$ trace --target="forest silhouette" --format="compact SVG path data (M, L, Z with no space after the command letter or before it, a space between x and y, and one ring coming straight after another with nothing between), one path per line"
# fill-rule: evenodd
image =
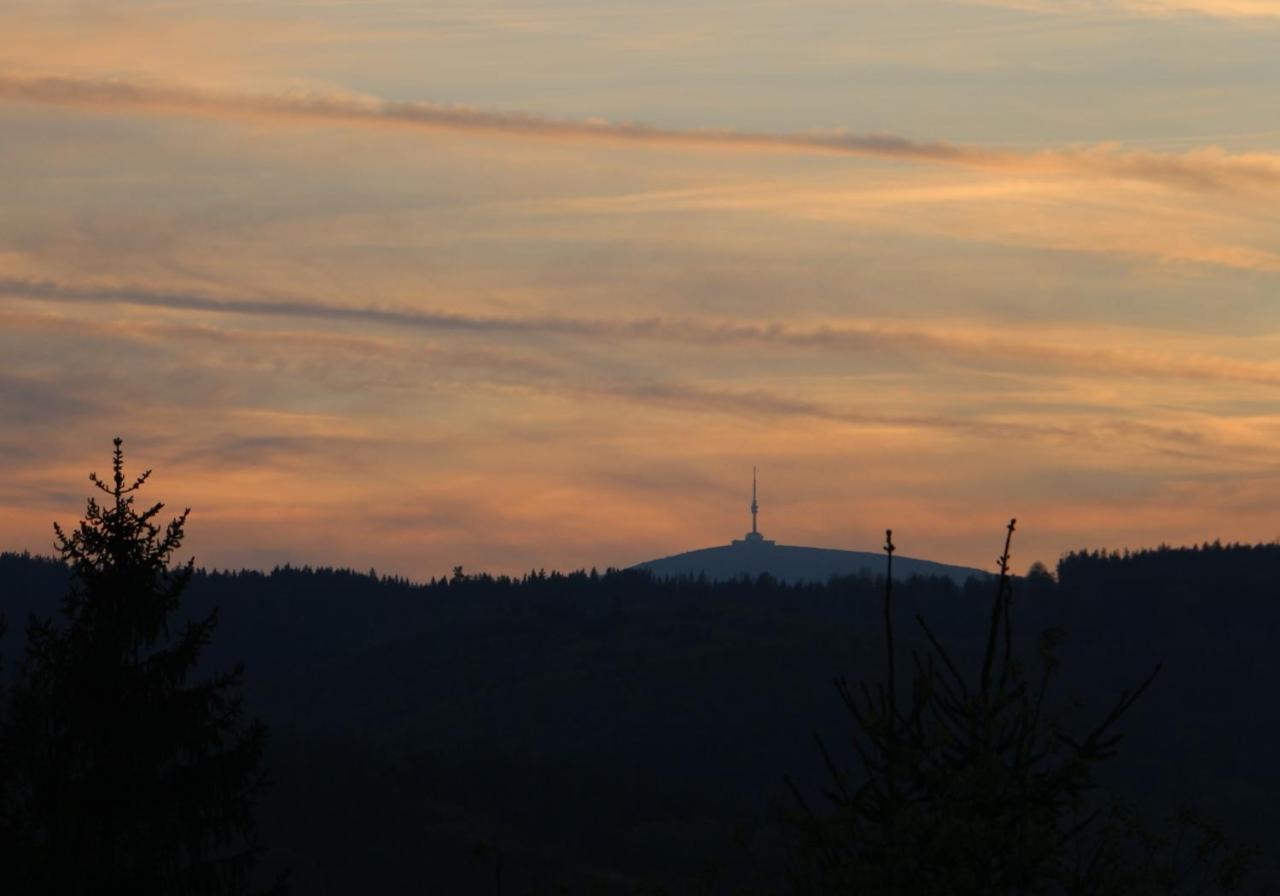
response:
M112 471L76 528L56 530L57 557L0 554L0 815L0 880L8 893L243 893L287 886L292 893L1160 893L1273 892L1280 882L1274 849L1280 838L1275 601L1280 545L1205 545L1124 553L1082 551L1014 577L1010 574L1010 522L998 579L852 577L820 583L656 577L634 569L496 577L462 570L422 583L342 569L278 567L270 572L205 570L179 560L187 513L161 526L161 504L133 504L148 475L128 478L118 439Z

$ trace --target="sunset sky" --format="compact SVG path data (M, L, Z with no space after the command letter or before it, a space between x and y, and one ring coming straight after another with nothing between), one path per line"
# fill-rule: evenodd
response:
M1019 517L1015 568L1077 548L1280 538L1280 0L668 0L113 2L4 0L0 15L0 549L50 552L52 522L74 523L118 433L131 464L155 468L150 496L192 510L187 548L203 566L345 565L425 578L459 565L496 572L620 565L726 541L748 529L751 467L761 468L761 531L778 542L875 551L891 526L902 554L990 569L1008 517Z

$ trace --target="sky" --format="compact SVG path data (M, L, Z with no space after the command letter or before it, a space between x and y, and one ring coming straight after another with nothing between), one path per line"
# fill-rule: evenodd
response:
M131 467L155 469L144 497L191 509L186 549L205 567L336 565L423 578L462 567L495 572L622 566L739 537L749 526L751 467L760 468L760 530L781 543L876 551L889 527L901 554L992 569L1008 518L1018 517L1015 569L1074 550L1280 538L1280 0L530 0L526 2L3 0L0 20L0 549L52 552L51 522L74 523L119 434Z

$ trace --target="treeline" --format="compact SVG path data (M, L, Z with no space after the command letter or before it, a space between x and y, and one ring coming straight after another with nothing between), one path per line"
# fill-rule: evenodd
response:
M1078 551L1065 555L1057 565L1057 581L1068 592L1100 596L1159 593L1168 604L1187 601L1210 602L1233 595L1239 598L1251 597L1263 601L1280 596L1276 575L1280 567L1280 544L1229 544L1207 542L1197 546L1183 547L1164 546L1136 551Z

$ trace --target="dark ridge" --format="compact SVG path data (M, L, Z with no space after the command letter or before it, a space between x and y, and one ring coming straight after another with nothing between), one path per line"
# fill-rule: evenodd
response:
M660 578L645 570L532 572L520 577L456 574L423 582L340 569L280 567L269 572L199 571L188 588L190 616L221 606L221 627L204 660L212 670L243 659L247 708L271 726L268 759L275 784L262 805L262 837L279 861L297 868L294 892L408 891L477 892L492 885L494 857L501 853L512 892L578 891L603 881L621 893L649 884L678 888L702 874L723 882L750 874L748 859L769 853L769 800L785 800L784 773L816 793L824 777L810 734L846 744L849 723L830 683L836 675L874 679L881 662L881 583L871 572L825 581L784 581L778 576ZM1055 574L1038 569L1014 583L1015 636L1032 653L1036 632L1055 624L1066 628L1058 704L1069 715L1072 697L1094 709L1162 663L1165 671L1129 716L1108 786L1157 814L1186 801L1219 816L1235 836L1270 846L1280 841L1280 770L1271 756L1280 728L1273 706L1280 665L1274 641L1280 614L1280 545L1211 545L1129 553L1078 552L1062 557ZM902 657L925 645L912 620L919 612L965 662L975 662L993 594L988 580L914 577L894 586ZM47 558L0 554L0 605L11 624L0 650L6 672L18 661L26 614L55 614L67 583L66 570ZM1260 865L1276 881L1274 859L1268 850Z

